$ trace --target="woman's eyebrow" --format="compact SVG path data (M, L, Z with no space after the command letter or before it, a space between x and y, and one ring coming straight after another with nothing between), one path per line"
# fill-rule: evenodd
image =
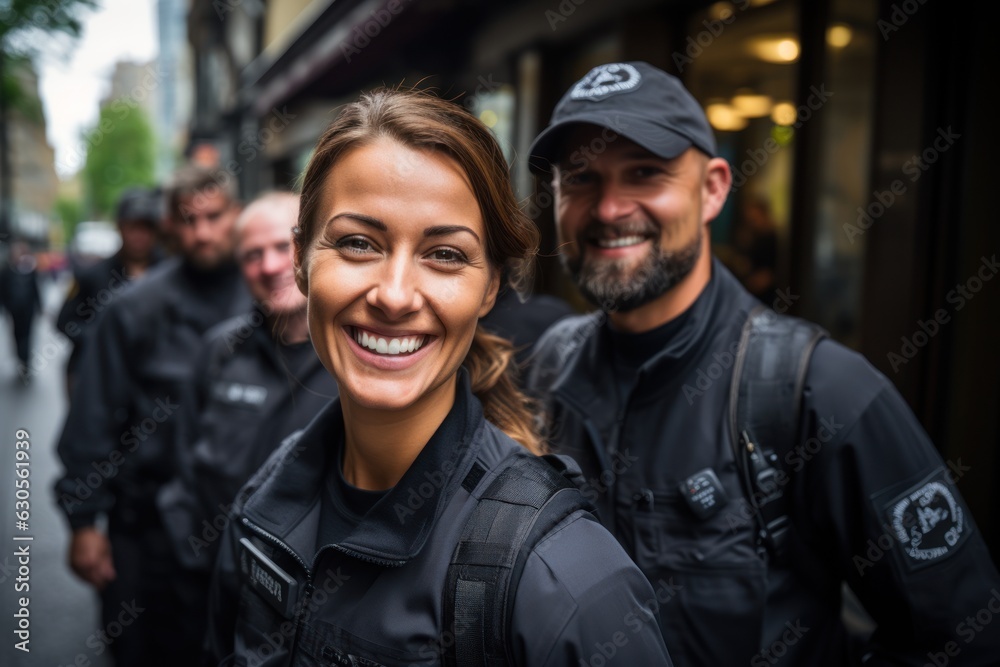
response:
M477 241L481 242L480 237L471 229L465 226L457 225L430 226L424 230L424 237L442 236L460 232L466 232L475 237Z
M369 226L383 232L389 231L387 225L379 219L359 213L347 212L342 212L330 218L327 223L328 225L336 220L340 218L349 218L367 226Z

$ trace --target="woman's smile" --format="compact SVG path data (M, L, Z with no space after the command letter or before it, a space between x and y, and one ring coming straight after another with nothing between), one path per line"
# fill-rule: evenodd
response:
M350 345L361 362L383 371L405 370L417 364L430 353L437 337L425 334L413 335L381 335L373 331L354 326L348 326L343 328Z
M407 355L420 349L429 338L426 334L409 335L405 334L384 334L356 326L348 327L349 332L360 345L380 355Z

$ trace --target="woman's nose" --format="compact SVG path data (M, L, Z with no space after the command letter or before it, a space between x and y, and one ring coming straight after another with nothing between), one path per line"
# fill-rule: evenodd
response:
M418 273L410 260L403 258L391 260L385 264L385 268L377 284L370 289L367 295L367 300L370 305L381 310L389 319L397 319L419 310L423 304L423 299L420 292Z

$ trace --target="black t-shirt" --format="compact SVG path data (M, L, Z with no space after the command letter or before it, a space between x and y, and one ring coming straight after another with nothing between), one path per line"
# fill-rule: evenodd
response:
M343 449L332 459L337 462L328 471L321 496L320 518L317 547L340 542L349 535L375 505L389 493L390 489L375 491L366 490L354 486L345 480L342 470Z
M616 433L624 416L627 400L636 382L640 367L666 348L675 337L684 327L690 316L692 309L690 308L676 318L652 330L639 333L632 333L617 331L607 324L611 353L611 359L615 382L613 390L613 397L615 404L615 419L613 423L606 426L606 431L601 434L607 444L617 442Z

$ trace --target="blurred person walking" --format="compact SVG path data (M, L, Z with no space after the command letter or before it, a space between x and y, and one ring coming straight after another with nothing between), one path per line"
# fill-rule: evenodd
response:
M12 321L13 333L21 378L26 383L30 380L31 374L28 368L28 364L31 351L31 336L35 317L41 310L42 305L38 282L36 259L25 242L18 241L11 245L9 259L0 276L0 305L7 309Z
M177 477L161 489L158 501L177 561L177 571L170 579L178 610L176 639L178 656L186 655L191 661L199 660L207 619L207 603L211 571L237 492L287 435L302 428L338 393L336 383L320 362L309 340L305 297L295 284L291 235L298 218L299 197L290 193L269 193L258 198L243 210L236 222L237 235L236 258L255 305L248 312L217 325L207 333L195 360L195 375L189 392L181 398L180 418L176 430Z
M68 560L74 572L101 592L105 624L133 606L144 610L110 647L119 665L174 665L175 636L171 630L180 611L171 608L170 575L173 559L169 540L154 502L160 487L175 475L174 433L183 387L194 373L194 354L206 330L226 319L248 310L250 300L234 258L234 224L240 210L229 174L186 167L177 173L168 193L168 211L182 254L158 265L142 280L131 285L101 314L79 363L70 409L57 449L67 472L56 484L57 498L73 532ZM106 532L97 525L101 517L107 518Z
M73 348L66 364L67 392L71 394L73 378L81 357L85 335L97 318L124 289L133 280L141 276L163 258L158 243L158 229L163 218L162 192L134 187L124 193L117 204L116 220L123 245L114 255L78 270L56 322L57 329L69 338Z

